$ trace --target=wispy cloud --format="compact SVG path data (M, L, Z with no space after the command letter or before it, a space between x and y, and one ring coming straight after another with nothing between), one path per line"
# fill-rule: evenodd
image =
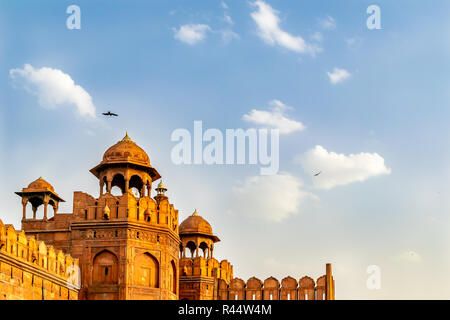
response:
M278 100L273 100L269 102L269 103L272 108L270 111L252 109L248 114L244 114L242 118L245 121L253 123L264 127L275 128L279 130L280 134L288 134L297 131L301 131L305 129L305 126L299 121L293 120L288 118L285 114L286 110L293 108L287 106Z
M207 38L208 33L220 35L224 43L228 43L235 39L240 39L239 35L230 29L227 28L218 30L213 30L209 25L203 24L187 24L179 27L179 29L173 28L174 38L184 43L191 45L195 45L203 41Z
M47 67L36 69L31 64L25 64L23 68L10 69L9 74L15 83L22 86L28 91L38 97L39 105L45 108L52 109L67 106L75 106L78 114L83 117L88 118L96 118L96 109L88 92L80 86L75 83L70 76L60 70Z
M322 50L315 45L309 44L300 36L294 36L281 29L280 24L279 12L274 9L268 4L260 0L258 0L250 4L257 9L251 13L251 16L256 23L258 28L258 34L261 39L268 44L273 46L277 45L299 53L308 53L314 54Z
M376 153L363 153L345 155L327 151L324 147L317 145L316 147L308 151L303 155L297 156L295 162L301 165L308 175L321 171L323 172L313 179L313 183L316 188L325 189L330 189L337 186L343 186L355 182L361 182L373 177L381 175L387 175L391 173L391 169L385 166L385 162L383 157Z
M336 23L335 19L331 16L328 15L327 17L320 19L319 20L319 24L322 29L327 30L332 30L336 29Z
M286 219L292 215L299 214L302 204L309 199L317 200L318 197L302 189L303 185L302 181L288 173L282 173L275 175L256 176L250 177L240 182L233 188L234 198L231 213L248 215L253 218L263 219L268 221L279 222Z
M361 37L357 36L354 37L346 38L345 41L348 47L351 48L356 48L360 47L363 41Z
M221 35L224 43L228 43L235 39L240 39L240 36L236 33L233 31L229 29L225 29L217 31L221 34Z
M174 38L180 41L190 45L194 45L202 41L206 38L208 32L211 32L212 30L210 26L205 24L187 24L179 27L179 29L173 28L174 34Z
M327 72L327 74L331 83L333 84L337 84L342 82L346 80L351 77L351 75L347 70L338 68L334 68L332 72Z
M231 25L235 24L234 23L232 19L229 15L225 13L224 16L224 21L229 24Z

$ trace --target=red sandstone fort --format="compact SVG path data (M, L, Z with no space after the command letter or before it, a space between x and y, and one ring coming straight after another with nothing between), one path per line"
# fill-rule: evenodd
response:
M326 264L326 274L315 280L306 276L298 280L288 276L280 281L271 276L263 281L253 277L246 282L233 276L233 267L227 260L219 261L214 258L214 244L220 241L213 232L210 224L196 211L179 225L179 213L165 194L167 190L161 181L155 189L156 195L152 197L152 183L162 178L157 170L151 166L148 154L127 136L106 151L101 162L89 171L99 179L99 194L98 198L82 192L74 192L72 214L58 213L58 204L64 201L42 177L16 193L21 197L23 207L22 230L16 231L12 225L4 225L0 219L0 299L82 299L97 300L101 299L194 300L334 300L334 282L330 264ZM123 195L115 196L111 194L112 187L118 187ZM37 218L37 210L43 205L43 218ZM54 214L49 218L49 204ZM32 212L27 212L30 203Z

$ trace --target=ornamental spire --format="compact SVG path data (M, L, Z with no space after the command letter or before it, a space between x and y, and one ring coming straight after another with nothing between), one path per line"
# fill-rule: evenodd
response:
M122 140L122 142L133 142L129 136L128 137L128 133L126 130L126 135L125 136Z

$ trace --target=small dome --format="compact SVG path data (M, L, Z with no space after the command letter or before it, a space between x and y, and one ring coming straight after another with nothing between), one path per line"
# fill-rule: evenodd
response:
M165 189L165 185L163 184L162 180L161 180L158 185L157 188L164 189Z
M46 181L41 177L36 180L32 182L29 184L27 189L31 189L34 191L49 191L54 192L54 188L51 184Z
M157 191L158 195L164 195L167 190L167 189L164 185L162 181L163 180L161 180L158 185L156 189L155 190Z
M120 141L108 149L104 154L102 163L120 163L129 162L136 163L147 166L150 166L150 162L149 157L145 151L129 138L128 133L126 133L126 136Z
M180 235L185 234L201 234L213 236L212 229L211 225L202 217L198 214L197 210L195 210L193 214L183 221L179 226L179 233Z

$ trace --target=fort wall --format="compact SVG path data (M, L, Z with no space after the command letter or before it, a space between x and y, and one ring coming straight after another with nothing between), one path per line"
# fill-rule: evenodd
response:
M321 276L315 281L311 278L307 276L300 278L298 281L290 276L286 277L280 281L273 277L269 277L263 281L255 277L251 277L247 282L239 278L235 278L228 282L223 279L217 279L217 299L220 300L334 300L334 280L331 274L331 265L327 263L326 271L326 275Z
M34 237L27 238L23 230L18 233L12 225L4 225L0 219L0 300L78 300L79 283L78 260L73 258L69 255L64 254L60 249L57 253L52 246L48 246L43 242L37 242Z

